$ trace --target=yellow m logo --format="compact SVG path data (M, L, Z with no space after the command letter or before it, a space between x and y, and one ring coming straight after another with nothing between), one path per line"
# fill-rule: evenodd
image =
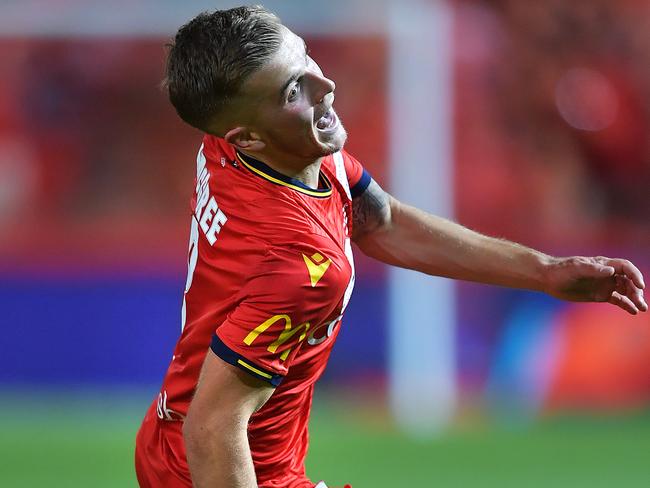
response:
M308 270L312 287L315 287L325 273L329 267L331 263L331 259L325 259L320 253L316 253L309 257L304 254L302 254L303 259Z
M285 314L279 314L271 317L258 326L245 337L243 342L249 346L256 340L259 335L263 333L272 325L281 320L285 320L285 328L277 339L268 346L267 350L272 353L276 352L280 346L291 339L296 333L303 331L299 338L298 343L306 339L307 331L310 327L310 323L306 322L293 328L291 318ZM280 354L280 360L285 361L291 351L291 347Z

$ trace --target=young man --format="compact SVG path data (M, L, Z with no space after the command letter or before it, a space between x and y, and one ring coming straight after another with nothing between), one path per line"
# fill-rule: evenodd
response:
M201 14L180 29L169 52L166 81L171 101L182 119L207 133L197 156L197 176L192 208L188 274L183 307L183 329L157 401L150 406L137 437L136 470L141 487L267 487L310 488L315 485L305 476L304 463L308 442L307 424L314 385L324 369L355 281L351 239L368 255L391 264L439 276L542 291L567 300L610 302L631 313L646 311L641 273L628 261L601 257L554 258L511 242L490 238L403 204L384 192L353 157L342 149L347 135L333 108L335 85L309 56L304 41L282 25L274 15L261 8L245 7Z

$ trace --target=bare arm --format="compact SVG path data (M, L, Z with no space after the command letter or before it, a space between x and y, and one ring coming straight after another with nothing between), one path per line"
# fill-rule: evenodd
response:
M509 241L485 236L446 219L432 215L400 202L382 190L373 180L366 191L353 201L353 239L365 254L392 265L415 270L432 275L510 287L542 291L563 299L578 301L608 301L632 313L648 310L641 291L644 287L642 275L629 261L619 259L574 257L568 258L557 258Z
M257 484L247 436L247 427L250 416L266 402L274 390L271 386L241 371L222 360L209 350L205 359L196 392L189 409L183 428L187 459L194 486L198 488L217 486L227 488L256 488Z

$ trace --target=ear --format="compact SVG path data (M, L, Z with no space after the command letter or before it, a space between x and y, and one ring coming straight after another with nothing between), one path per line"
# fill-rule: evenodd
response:
M254 151L260 151L265 148L265 144L261 139L258 134L244 127L237 127L230 130L224 135L224 139L229 143L243 150Z

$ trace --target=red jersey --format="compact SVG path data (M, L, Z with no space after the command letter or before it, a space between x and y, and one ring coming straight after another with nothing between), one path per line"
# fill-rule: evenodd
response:
M284 176L263 163L241 154L222 139L206 135L197 157L197 180L193 198L188 271L182 314L183 328L158 399L149 410L138 437L138 450L145 449L150 462L167 470L179 486L191 486L181 434L181 424L187 412L208 347L225 361L275 386L276 390L264 406L252 416L249 425L249 441L259 487L314 487L305 475L304 464L308 443L307 427L314 385L324 370L354 284L354 267L350 240L352 221L352 196L364 192L371 180L359 162L343 151L324 158L320 172L318 189L310 188L298 180ZM146 447L140 445L148 432Z

